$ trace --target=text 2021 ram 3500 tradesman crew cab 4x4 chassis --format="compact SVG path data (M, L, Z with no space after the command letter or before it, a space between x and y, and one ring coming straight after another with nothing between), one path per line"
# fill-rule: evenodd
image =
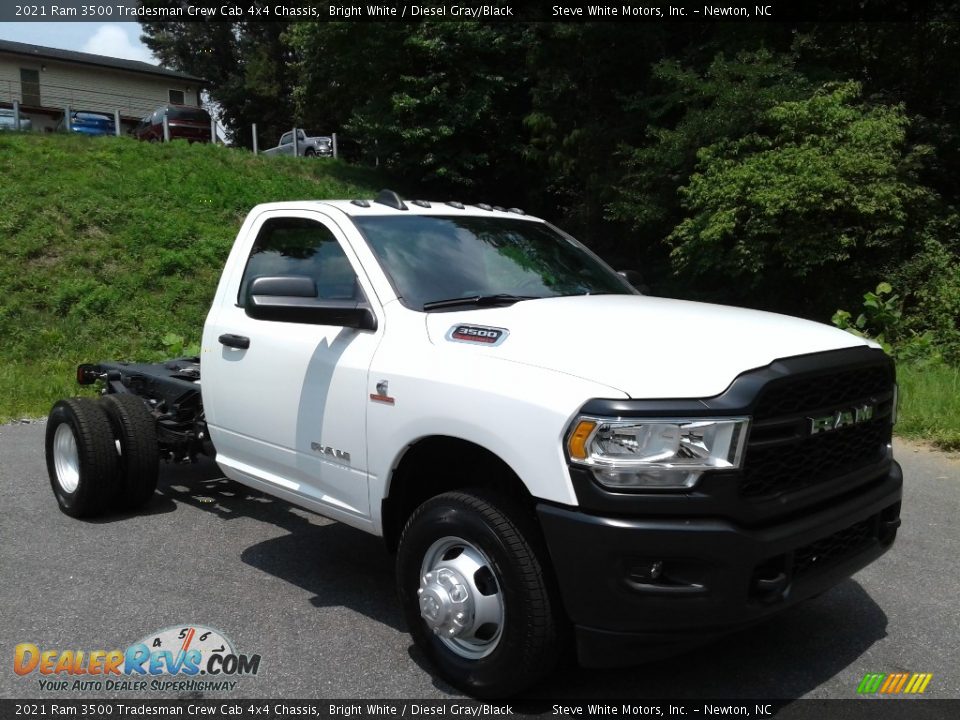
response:
M554 227L517 210L404 200L386 190L375 200L278 202L254 207L238 233L205 323L201 355L157 365L105 362L78 367L80 384L100 383L101 397L60 400L50 413L45 446L51 484L62 511L77 517L142 505L154 494L159 457L180 461L211 453L227 477L378 536L395 552L399 595L411 635L448 681L478 696L502 696L518 691L546 674L571 641L582 664L598 667L687 646L761 619L830 588L889 549L899 526L902 474L890 451L897 396L893 363L875 344L828 326L770 313L643 296L582 245Z

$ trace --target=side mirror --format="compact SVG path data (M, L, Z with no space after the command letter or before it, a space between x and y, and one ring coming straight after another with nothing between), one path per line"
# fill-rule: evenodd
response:
M358 300L319 299L314 279L303 276L274 276L255 278L250 285L245 302L245 313L254 319L348 327L364 330L377 330L376 318L365 298Z
M641 273L636 270L631 269L627 270L621 270L616 273L628 281L627 282L641 293L644 294L649 294L649 287L645 282Z

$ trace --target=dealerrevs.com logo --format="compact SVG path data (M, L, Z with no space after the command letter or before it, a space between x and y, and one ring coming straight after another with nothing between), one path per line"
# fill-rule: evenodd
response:
M239 683L238 677L254 676L258 673L261 659L259 654L243 654L236 652L231 642L217 630L199 625L183 625L169 627L148 635L123 650L42 649L34 643L19 643L14 650L14 672L21 676L36 676L41 691L233 691Z

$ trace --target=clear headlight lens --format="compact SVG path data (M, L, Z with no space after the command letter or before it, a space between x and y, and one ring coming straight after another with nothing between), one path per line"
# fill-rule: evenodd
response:
M693 487L704 471L740 468L749 420L744 417L731 418L649 419L621 420L581 417L575 421L567 437L567 449L572 462L589 466L598 482L612 489L685 489Z

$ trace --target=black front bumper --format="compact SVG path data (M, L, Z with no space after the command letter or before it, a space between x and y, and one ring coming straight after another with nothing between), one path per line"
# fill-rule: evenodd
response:
M654 517L647 519L604 517L543 503L537 507L567 613L575 625L580 663L592 667L614 666L695 646L716 636L760 620L795 603L823 592L876 559L892 545L898 525L903 474L895 461L887 474L847 500L762 528L745 528L723 519Z

